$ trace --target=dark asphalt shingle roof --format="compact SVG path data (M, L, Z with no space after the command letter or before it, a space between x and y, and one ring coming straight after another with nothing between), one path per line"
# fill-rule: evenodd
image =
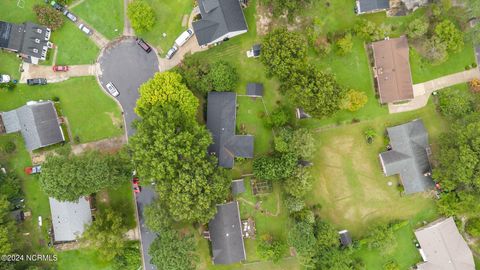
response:
M263 96L264 88L263 84L259 83L248 83L247 86L247 94L248 96L261 97Z
M217 205L217 212L213 219L209 223L210 239L212 243L213 264L230 264L243 261L246 257L240 217L238 202L234 201L226 204Z
M390 0L358 0L359 6L359 13L372 12L370 11L389 9L390 7Z
M25 141L26 147L29 151L64 141L64 136L58 121L58 117L53 102L49 101L44 102L38 102L34 104L27 104L15 110L3 113L1 115L7 133L17 132L20 131Z
M6 22L0 21L0 48L8 48L8 46L10 38L10 34L12 26L12 25Z
M50 30L46 27L36 24L30 22L26 22L22 24L16 24L0 21L0 47L8 49L17 52L26 56L41 59L46 57L50 35Z
M233 195L238 195L236 194L244 193L246 190L245 186L244 179L236 179L238 180L233 180L231 184L231 187Z
M202 18L203 19L193 22L193 28L199 44L204 45L208 44L225 35L230 32L243 31L248 29L240 3L238 0L197 0Z
M430 149L428 139L428 134L422 120L419 119L400 125L388 128L387 129L390 140L391 150L380 154L381 161L385 174L388 176L399 174L406 194L408 194L425 191L433 187L434 184L431 175L431 168L429 158Z
M219 166L227 168L232 168L234 164L234 157L252 158L253 156L254 137L250 135L235 135L236 125L236 93L230 92L211 92L208 94L207 113L207 127L211 133L213 138L213 144L209 146L208 152L215 153L218 159Z

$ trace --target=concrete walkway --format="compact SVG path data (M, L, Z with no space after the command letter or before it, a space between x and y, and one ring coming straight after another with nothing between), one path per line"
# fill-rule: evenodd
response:
M99 64L87 65L81 65L69 66L69 71L65 72L54 72L52 66L32 65L24 62L23 67L24 70L21 74L20 83L26 83L27 79L38 78L46 78L48 83L52 83L64 81L72 77L94 76L99 75L100 70Z
M388 104L389 113L398 113L420 109L426 105L431 94L435 91L458 84L468 82L475 78L480 78L480 69L476 68L473 69L449 75L436 79L422 83L417 84L413 85L414 99L408 102L400 104Z

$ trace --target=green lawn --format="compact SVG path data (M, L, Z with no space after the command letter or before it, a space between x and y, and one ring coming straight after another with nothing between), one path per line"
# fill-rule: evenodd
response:
M14 23L22 23L28 21L37 22L36 16L33 11L33 7L37 4L45 4L43 0L29 0L23 1L24 3L23 8L18 6L17 3L20 1L14 0L7 0L2 2L2 6L0 9L0 16L1 20Z
M164 55L173 44L175 40L183 31L187 29L188 26L182 27L182 22L184 15L189 16L193 7L194 1L190 0L146 0L155 11L156 19L154 27L149 31L145 33L135 33L143 38L148 42L154 45L158 50L161 55ZM163 37L163 33L166 33L166 37Z
M13 91L0 91L0 111L11 110L23 105L28 101L41 99L46 100L56 96L60 98L62 112L68 119L73 136L79 136L81 142L87 142L94 141L121 135L123 132L123 122L121 118L120 110L116 103L100 89L94 77L83 77L79 78L73 78L61 83L49 84L45 86L34 86L20 85Z
M87 269L92 270L112 270L110 262L103 261L101 256L96 250L90 249L82 249L78 250L66 251L58 253L58 270L83 270Z
M13 53L4 52L0 52L0 74L5 74L10 75L12 79L20 79L20 70L19 72L21 60Z
M110 188L97 194L97 206L100 212L104 208L108 207L114 210L115 212L120 214L127 228L130 229L134 228L136 225L136 218L135 213L133 193L131 183L128 181L118 187L114 188ZM103 201L100 199L106 197L108 201ZM106 196L100 193L106 192Z
M366 228L373 222L388 222L394 220L400 220L409 219L429 209L434 209L434 201L421 194L406 196L401 196L395 186L398 181L398 176L385 177L382 172L378 157L379 152L385 151L386 139L383 135L386 127L406 122L418 118L422 118L428 131L434 154L436 150L435 145L440 133L445 130L446 124L436 111L434 105L431 101L428 106L422 109L412 112L382 116L355 124L347 125L329 129L317 130L317 150L313 162L312 174L316 177L313 191L308 197L308 203L313 204L318 203L322 204L321 215L340 228L345 228L351 231L354 237L360 237L366 233ZM375 129L377 136L373 144L369 145L365 142L363 131L370 127ZM392 186L387 185L388 181L394 182Z
M52 33L51 41L58 47L58 52L56 62L59 65L68 65L91 64L95 63L99 53L100 49L82 32L75 25L69 21L67 21L62 28ZM50 59L53 58L53 50L50 50Z
M73 8L72 12L84 20L96 30L109 39L113 39L123 34L124 18L124 0L85 0L83 3Z

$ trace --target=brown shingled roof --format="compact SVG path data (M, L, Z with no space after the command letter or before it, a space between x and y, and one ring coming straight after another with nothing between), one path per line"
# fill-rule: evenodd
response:
M382 104L408 100L413 98L413 90L409 59L409 50L407 38L403 36L403 37L379 41L372 43L373 54L375 63L376 75L380 97L380 100Z

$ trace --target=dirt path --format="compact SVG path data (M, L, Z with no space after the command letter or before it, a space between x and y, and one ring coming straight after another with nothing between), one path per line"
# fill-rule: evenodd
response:
M78 155L86 151L91 150L99 150L100 152L111 153L117 152L119 150L126 144L126 140L125 136L118 136L120 137L111 138L94 142L86 143L84 144L72 145L72 153L76 155Z
M409 102L401 104L388 104L389 113L397 113L415 110L424 107L428 102L428 100L432 92L440 90L457 84L469 82L474 78L480 78L480 69L476 68L469 70L452 74L445 76L426 82L413 85L414 99Z
M46 78L49 83L59 82L64 81L72 77L94 76L99 75L100 69L98 64L88 65L81 65L69 66L69 71L65 72L53 72L52 66L32 65L24 62L23 67L24 70L21 74L20 83L26 83L27 79L36 78Z

